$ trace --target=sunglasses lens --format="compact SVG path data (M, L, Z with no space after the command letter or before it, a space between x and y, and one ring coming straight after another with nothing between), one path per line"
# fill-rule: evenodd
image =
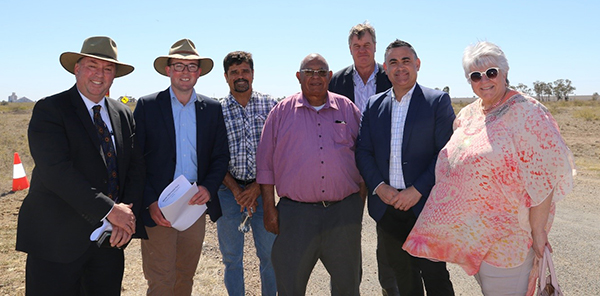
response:
M324 70L319 70L317 71L319 76L324 77L327 75L328 71Z
M470 80L473 82L477 82L481 80L482 76L483 75L479 72L472 72L470 76Z
M491 68L486 71L486 75L488 78L489 79L493 79L497 77L498 75L498 70L496 69Z

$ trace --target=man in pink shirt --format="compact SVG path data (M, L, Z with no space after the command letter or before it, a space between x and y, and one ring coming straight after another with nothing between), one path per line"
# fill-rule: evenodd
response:
M272 262L274 267L279 295L304 295L307 283L314 266L319 258L330 274L332 295L358 295L361 276L361 223L366 190L354 160L354 150L360 122L360 112L350 100L327 90L332 74L325 59L317 54L310 54L302 62L297 75L302 91L283 100L271 110L265 124L257 152L257 181L261 186L264 204L264 223L267 230L278 235L272 249ZM275 207L275 186L280 197L279 203Z

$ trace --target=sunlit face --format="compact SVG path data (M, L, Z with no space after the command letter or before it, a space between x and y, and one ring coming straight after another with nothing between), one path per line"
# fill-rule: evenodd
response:
M356 35L352 36L350 44L350 51L356 66L361 66L365 67L374 64L374 57L376 50L376 45L370 33L365 32L363 36L359 39Z
M414 54L410 48L405 46L390 49L386 54L386 59L384 64L384 68L389 79L393 86L395 91L408 91L415 85L417 78L417 73L420 68L420 59L416 58Z
M497 78L490 79L486 75L482 75L480 80L476 82L470 81L473 90L475 94L483 100L485 104L488 104L499 101L503 97L507 87L506 82L507 73L505 71L499 70ZM500 68L496 65L482 65L480 66L475 66L471 68L471 72L476 71L483 73L488 69L492 67Z
M196 83L202 72L202 69L200 68L195 72L191 72L187 69L187 65L194 64L199 65L199 61L197 60L173 59L169 59L169 65L165 66L165 71L171 79L171 86L175 91L182 92L188 92L192 90ZM181 63L180 64L186 65L186 67L182 72L177 72L172 65Z
M328 65L323 61L317 58L313 58L313 59L307 62L303 65L302 69L321 70L327 71L327 73L324 77L319 75L316 73L313 75L308 75L301 71L297 72L296 75L299 81L304 96L309 97L322 97L327 95L328 86L332 75L332 72L328 70Z
M115 77L117 67L115 63L88 57L84 57L75 64L74 71L76 79L76 84L79 91L87 98L96 103L100 102L108 92L112 84Z
M250 67L250 66L247 62L243 62L238 65L234 64L230 66L227 72L224 76L229 86L231 92L243 93L252 89L253 78L254 72Z

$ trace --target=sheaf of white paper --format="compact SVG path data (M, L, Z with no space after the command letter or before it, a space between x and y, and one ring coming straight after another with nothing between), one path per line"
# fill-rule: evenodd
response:
M184 231L188 228L200 218L207 208L206 205L189 205L188 202L198 191L196 184L192 184L182 175L181 175L165 188L161 194L158 201L158 205L166 220L170 222L172 227L180 231Z

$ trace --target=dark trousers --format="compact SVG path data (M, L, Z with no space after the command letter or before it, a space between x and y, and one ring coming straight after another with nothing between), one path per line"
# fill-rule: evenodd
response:
M331 295L358 295L362 272L361 249L361 233L363 209L363 203L358 194L352 194L341 201L327 207L317 204L308 204L295 202L285 198L281 198L277 206L279 214L279 233L272 247L272 261L276 278L278 292L280 296L295 295L305 295L308 280L317 260L321 261L331 277Z
M26 296L45 295L67 296L76 295L120 295L124 268L124 254L122 249L110 248L98 248L95 243L91 243L89 248L81 257L74 261L69 263L60 263L48 261L32 255L27 255L26 270Z
M416 221L416 217L412 211L401 211L395 209L389 205L381 220L377 222L377 231L378 237L383 245L390 264L394 272L400 295L417 296L424 296L423 283L429 296L450 296L454 295L452 284L446 266L446 262L434 262L426 259L413 257L401 248Z

